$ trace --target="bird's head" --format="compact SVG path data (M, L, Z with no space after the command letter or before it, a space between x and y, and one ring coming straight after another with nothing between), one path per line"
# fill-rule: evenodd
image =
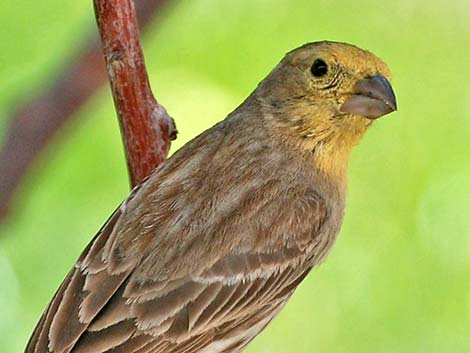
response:
M390 72L386 64L372 53L348 44L333 42L319 42L307 44L288 53L279 64L258 87L254 94L257 101L261 103L266 117L288 142L298 145L307 150L324 151L321 157L329 160L333 159L341 163L348 158L350 149L358 142L366 130L374 120L397 109L395 96L390 83Z

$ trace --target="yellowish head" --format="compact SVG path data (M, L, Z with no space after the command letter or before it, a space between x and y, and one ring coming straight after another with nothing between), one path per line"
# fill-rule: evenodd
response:
M394 94L390 84L390 72L386 64L372 53L349 44L333 42L318 42L307 44L288 53L279 64L258 87L254 94L255 99L262 104L265 115L270 116L269 120L289 144L295 144L305 150L315 151L315 157L325 168L329 168L336 173L343 173L332 164L346 164L351 147L356 144L374 119L396 110L396 103Z

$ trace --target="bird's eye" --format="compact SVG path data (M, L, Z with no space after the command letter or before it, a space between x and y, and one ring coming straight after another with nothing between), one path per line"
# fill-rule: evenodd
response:
M314 77L321 77L327 74L328 70L328 66L324 60L320 59L316 59L311 67L311 71Z

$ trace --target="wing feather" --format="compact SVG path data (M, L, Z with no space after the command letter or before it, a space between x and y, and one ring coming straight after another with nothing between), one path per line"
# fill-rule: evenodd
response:
M182 309L190 302L196 299L205 288L203 284L195 282L189 281L187 283L163 296L158 297L152 300L132 304L132 313L136 318L139 328L144 331L152 328L158 326L167 319L178 313Z
M78 318L79 316L80 305L84 298L85 294L81 289L84 285L85 281L85 277L79 270L74 270L69 284L65 290L62 298L52 320L49 331L49 348L53 351L63 352L69 349L75 343L86 328L86 324L81 322ZM68 329L63 330L64 326Z
M249 205L263 199L263 204L254 211L246 207L250 218L259 218L258 227L246 227L242 220L247 216L236 212L236 205L224 205L227 219L224 227L216 227L218 234L192 234L200 229L200 224L185 223L186 229L175 227L184 234L191 234L187 239L169 240L169 234L165 234L160 247L152 247L162 235L155 230L173 231L161 225L152 228L144 223L153 216L129 199L110 219L80 257L75 267L66 278L40 320L27 348L27 353L102 353L120 352L145 353L222 352L222 348L211 350L215 340L232 335L224 347L226 352L246 344L265 326L280 309L315 262L316 256L311 254L313 248L321 255L327 246L318 234L327 217L327 208L315 193L293 194L272 192L277 189L274 181L259 187L258 193L247 194L235 200ZM134 249L139 243L122 233L133 234L130 229L136 223L138 227L135 237L141 230L144 237L154 236L148 249ZM184 258L175 258L172 267L175 272L162 271L154 266L169 262L168 253L176 254L183 248ZM287 197L286 203L276 201L276 206L268 207L269 201L281 197ZM133 248L141 257L129 257L128 246ZM174 219L154 216L168 224L174 224ZM243 237L233 237L243 232L249 232ZM134 192L133 197L144 197L138 192ZM220 210L213 204L213 213ZM294 234L289 237L286 228ZM222 214L212 217L222 219ZM210 241L200 241L201 236ZM209 252L212 257L204 258ZM285 207L291 208L286 214ZM275 243L274 238L282 240Z
M208 308L208 306L216 300L216 298L223 298L226 300L228 300L230 296L235 290L237 286L223 286L222 283L215 283L213 284L209 284L201 294L194 301L190 302L187 306L189 321L188 330L193 330L194 327L204 311Z
M142 350L151 345L155 344L155 338L151 336L147 335L134 335L124 342L118 345L108 352L111 353L135 353Z
M71 352L74 353L86 353L105 352L127 341L137 331L133 319L123 321L99 331L85 331Z
M128 274L112 275L104 275L102 269L100 272L87 270L89 264L93 269L107 267L95 258L102 252L103 246L110 235L122 211L117 210L110 218L79 258L76 265L68 275L56 293L53 299L42 316L26 349L26 353L41 352L47 352L68 353L86 330L91 321L106 304L120 286Z
M123 321L132 317L129 309L129 305L122 299L123 295L123 290L125 286L121 286L121 287L116 293L108 302L97 317L91 322L87 329L87 330L92 331L99 331Z

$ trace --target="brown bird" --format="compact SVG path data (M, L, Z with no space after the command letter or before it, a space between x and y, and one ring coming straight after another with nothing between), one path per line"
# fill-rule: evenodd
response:
M26 348L26 352L83 353L119 352L134 353L227 353L240 352L282 309L299 283L329 252L342 223L346 186L346 172L350 151L375 119L396 110L395 96L389 82L390 74L386 65L373 54L351 45L331 42L319 42L305 45L288 53L247 99L224 120L186 144L130 194L86 248L44 312Z

